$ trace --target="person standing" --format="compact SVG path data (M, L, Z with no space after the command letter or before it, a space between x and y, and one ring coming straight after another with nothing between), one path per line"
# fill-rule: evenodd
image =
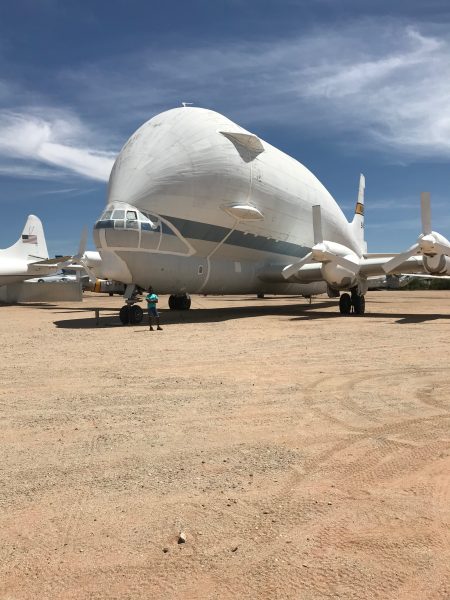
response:
M162 330L160 323L159 313L157 309L156 305L159 299L157 295L153 291L153 287L148 287L148 293L146 297L147 304L148 310L149 330L153 332L153 319L155 319L157 327L157 330Z

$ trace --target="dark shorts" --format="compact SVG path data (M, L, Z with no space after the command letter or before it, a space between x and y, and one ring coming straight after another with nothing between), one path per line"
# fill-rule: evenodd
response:
M159 317L159 315L158 311L156 307L148 307L148 312L149 316L158 317Z

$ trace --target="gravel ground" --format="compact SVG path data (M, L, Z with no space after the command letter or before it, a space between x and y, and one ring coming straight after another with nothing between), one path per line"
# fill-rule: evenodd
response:
M167 297L161 298L163 332L150 332L145 324L122 328L117 319L122 299L88 295L82 304L43 304L0 307L1 326L0 597L5 600L40 599L256 599L450 599L450 383L449 372L450 292L371 292L368 296L366 317L339 317L336 300L315 299L311 305L299 298L193 297L193 309L185 313L167 311ZM93 309L102 307L100 326L96 328Z

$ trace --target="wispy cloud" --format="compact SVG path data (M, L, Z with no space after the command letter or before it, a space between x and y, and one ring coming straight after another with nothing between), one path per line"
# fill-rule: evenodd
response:
M79 102L103 106L103 116L108 114L122 123L146 119L156 112L179 105L184 100L218 110L254 128L271 122L286 125L299 131L312 131L319 136L347 134L350 148L364 144L389 154L395 162L417 157L448 157L450 153L450 42L445 32L429 25L406 25L402 22L372 19L352 22L340 30L318 29L297 38L227 44L211 47L202 45L180 49L152 48L61 74L61 81L84 94Z
M430 157L444 160L450 158L450 41L445 30L430 24L410 25L400 21L375 19L354 21L336 31L326 28L311 30L300 37L257 42L185 45L184 49L155 46L52 74L68 99L48 100L46 108L31 106L10 111L15 86L0 82L0 98L5 108L0 113L0 172L6 172L13 159L16 169L36 171L39 163L51 174L58 169L101 181L107 180L115 152L137 126L154 114L187 101L220 111L257 133L271 123L297 132L300 137L305 133L339 144L347 154L368 149L383 153L386 159L396 163ZM103 134L91 135L100 126Z
M7 163L0 166L3 173L17 174L17 170L22 170L22 175L26 175L28 170L29 176L34 176L40 170L35 161L49 165L65 169L87 178L103 181L108 181L114 158L114 154L78 145L82 140L88 137L84 126L75 118L68 114L60 112L52 118L52 110L44 111L48 113L45 118L28 113L20 112L0 111L0 156L9 161L16 159L23 161L34 161L35 165L33 169L29 168L17 163L13 165Z

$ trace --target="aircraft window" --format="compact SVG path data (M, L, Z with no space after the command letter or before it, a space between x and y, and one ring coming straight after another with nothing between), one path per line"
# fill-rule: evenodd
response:
M101 219L103 220L107 220L111 218L112 212L113 211L105 211L102 216Z
M118 229L119 228L123 228L125 227L125 223L124 220L115 220L114 225L114 227Z
M116 209L115 211L114 209L113 218L116 219L123 219L125 215L125 211L121 209Z
M127 220L126 225L127 229L139 229L139 222L136 220Z
M134 211L127 211L126 216L126 217L128 221L132 220L133 221L137 220L137 213Z

